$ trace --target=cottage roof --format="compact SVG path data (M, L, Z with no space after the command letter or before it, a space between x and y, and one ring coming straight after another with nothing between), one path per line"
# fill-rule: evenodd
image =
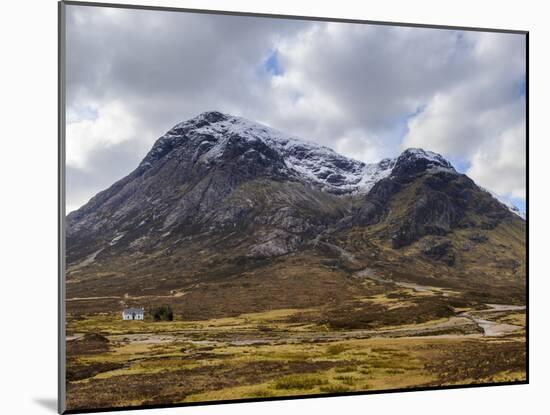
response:
M132 313L143 313L144 311L144 309L142 308L128 308L123 310L123 313L129 314Z

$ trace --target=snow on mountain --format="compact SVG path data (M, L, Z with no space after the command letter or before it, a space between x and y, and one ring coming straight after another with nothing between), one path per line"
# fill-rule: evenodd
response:
M434 152L418 148L407 148L397 159L413 159L417 160L419 159L423 160L427 162L427 167L432 168L445 169L453 173L455 170L449 162L443 157L439 154Z
M447 160L440 155L436 153L417 148L409 148L401 153L396 160L392 172L392 176L409 175L414 175L425 171L436 172L444 172L457 174L456 170L453 167Z
M331 149L238 116L234 116L214 111L209 111L176 125L157 141L139 166L144 169L150 168L158 160L169 154L172 149L182 145L193 146L199 163L214 164L221 159L235 141L243 141L250 146L249 152L255 152L255 144L262 143L277 154L283 161L289 175L307 183L313 184L328 192L342 194L367 194L378 181L392 175L417 173L423 171L442 171L458 174L452 165L439 154L418 148L405 149L397 158L386 158L377 163L366 163L343 156ZM490 192L496 198L515 214L525 216L516 208ZM259 157L266 159L266 155L259 152Z
M276 151L283 160L290 174L306 182L310 182L328 191L339 193L367 193L377 181L390 175L396 159L385 159L377 163L366 163L343 156L331 149L279 131L261 124L253 122L241 117L227 115L216 112L206 112L190 120L178 124L157 141L140 166L148 168L158 159L169 153L171 149L184 143L195 145L200 154L198 161L205 163L214 163L223 156L230 142L236 138L251 144L262 142L271 149Z

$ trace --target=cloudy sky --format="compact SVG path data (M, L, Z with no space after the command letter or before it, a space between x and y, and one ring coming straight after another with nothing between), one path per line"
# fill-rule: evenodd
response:
M408 147L419 147L441 153L477 183L524 210L526 181L525 148L525 39L523 35L304 21L74 6L67 6L67 212L80 207L94 195L133 170L158 138L175 124L208 110L216 110L244 117L330 147L342 154L367 162L395 156Z

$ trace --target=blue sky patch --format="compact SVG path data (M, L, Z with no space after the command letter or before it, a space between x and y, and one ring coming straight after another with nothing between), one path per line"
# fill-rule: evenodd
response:
M511 197L509 198L504 198L508 201L515 206L523 213L527 212L526 211L526 202L524 199Z
M400 117L395 120L393 129L395 137L395 145L399 146L403 141L403 140L409 132L409 122L414 118L421 114L425 110L428 105L425 104L417 107L415 111L404 115L404 116Z
M471 163L468 161L464 159L455 157L450 157L448 160L458 172L466 174L466 173L469 169L471 167Z
M264 62L264 68L267 72L273 76L278 76L283 75L284 71L280 63L277 50L273 50Z

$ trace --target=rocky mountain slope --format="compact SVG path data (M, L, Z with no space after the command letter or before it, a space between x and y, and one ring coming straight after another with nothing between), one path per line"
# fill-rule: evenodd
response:
M68 297L159 295L189 316L223 315L275 307L303 307L330 299L338 304L347 301L363 288L351 276L366 266L406 280L434 282L490 299L522 300L525 275L525 221L456 169L440 155L420 149L408 149L396 158L369 165L340 155L328 148L313 144L244 119L211 111L177 125L159 139L137 168L67 217L67 265ZM89 307L93 311L118 306L106 300Z

